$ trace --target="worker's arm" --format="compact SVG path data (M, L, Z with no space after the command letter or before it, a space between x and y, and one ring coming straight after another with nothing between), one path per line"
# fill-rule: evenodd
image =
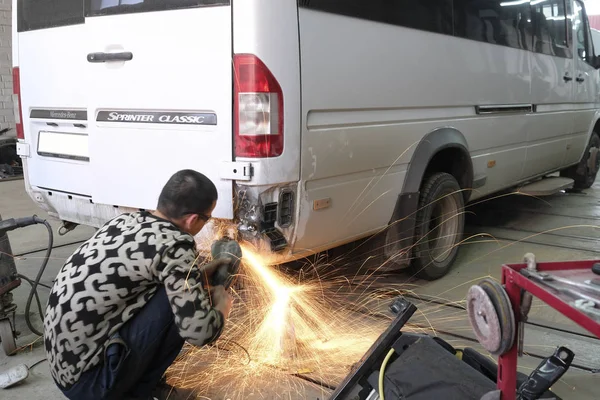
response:
M215 296L213 306L210 295L203 285L203 275L196 266L196 254L193 243L179 243L169 248L164 254L156 269L158 279L164 284L169 301L175 317L175 322L179 330L180 336L193 345L202 346L216 340L220 335L224 327L225 319L223 314L227 309L222 303L225 298L221 296Z

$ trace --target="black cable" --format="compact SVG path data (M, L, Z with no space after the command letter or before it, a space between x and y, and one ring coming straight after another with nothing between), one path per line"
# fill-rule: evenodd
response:
M41 252L41 251L46 250L43 248L41 249L35 249L26 251L22 253L14 254L13 257L18 258L16 257L21 257ZM80 244L85 242L85 240L76 240L78 241L69 242L61 244L57 244L54 248L57 249L74 245Z
M318 379L312 378L304 374L303 374L295 373L297 374L292 374L290 375L306 381L323 387L329 389L333 391L337 389L337 387L331 384Z
M41 302L38 295L37 290L34 292L36 299L36 300L38 307L38 312L41 314L39 315L43 315L43 312ZM32 289L33 291L34 281L23 275L19 274L17 275L22 279L23 279L29 283L31 287L31 291Z
M47 360L46 358L43 359L36 362L30 366L28 366L29 371L30 370L36 366Z
M221 341L225 341L233 344L242 349L246 354L248 358L248 363L245 365L249 365L252 359L248 351L245 347L233 340L229 339L221 339ZM222 347L222 349L228 351L232 351L229 349L223 349Z
M24 280L25 280L32 285L34 284L34 281L26 276L22 275L23 274L18 274L18 277ZM38 285L51 290L52 288L52 286L39 282Z
M37 287L40 283L43 274L49 261L53 246L53 233L51 225L46 221L34 215L34 219L36 223L45 225L48 232L48 247L43 261L37 276L33 284L26 304L25 315L25 321L30 330L36 335L43 336L43 333L37 330L33 325L30 318L30 311L31 305L34 295L37 297ZM40 317L43 321L44 316L38 297L38 302L40 313Z

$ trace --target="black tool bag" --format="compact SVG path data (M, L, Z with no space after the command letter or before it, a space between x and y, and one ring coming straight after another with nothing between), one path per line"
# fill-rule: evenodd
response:
M486 394L496 390L496 383L497 367L494 362L472 349L458 351L442 340L425 335L405 334L393 346L396 353L390 360L385 370L384 385L385 400L430 400L434 399L455 400L480 400ZM378 391L379 371L375 371L368 378L369 384ZM519 374L517 386L528 378L525 374ZM560 399L550 392L541 398Z
M457 358L429 336L417 337L413 343L407 340L403 346L395 350L401 354L396 358L392 357L385 370L384 391L386 400L429 400L433 399L456 400L480 400L483 395L496 389L496 385L488 378ZM378 387L378 371L369 376L369 382L374 388ZM408 335L403 335L403 338L408 339Z

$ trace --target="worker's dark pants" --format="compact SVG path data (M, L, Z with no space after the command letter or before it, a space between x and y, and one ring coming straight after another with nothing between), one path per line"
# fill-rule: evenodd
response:
M174 322L174 316L169 304L164 287L161 287L144 308L121 328L118 334L111 338L111 343L106 349L104 362L82 374L78 382L63 393L71 400L99 400L152 399L151 394L166 370L173 362L181 350L184 342L180 335Z

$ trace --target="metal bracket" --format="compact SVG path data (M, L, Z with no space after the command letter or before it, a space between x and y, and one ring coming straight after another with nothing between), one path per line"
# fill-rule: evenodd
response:
M249 162L223 162L221 166L220 173L220 178L226 180L250 181L253 176L254 172L253 165Z
M25 143L21 143L17 142L16 147L17 155L18 155L22 157L30 157L30 148L29 144Z

